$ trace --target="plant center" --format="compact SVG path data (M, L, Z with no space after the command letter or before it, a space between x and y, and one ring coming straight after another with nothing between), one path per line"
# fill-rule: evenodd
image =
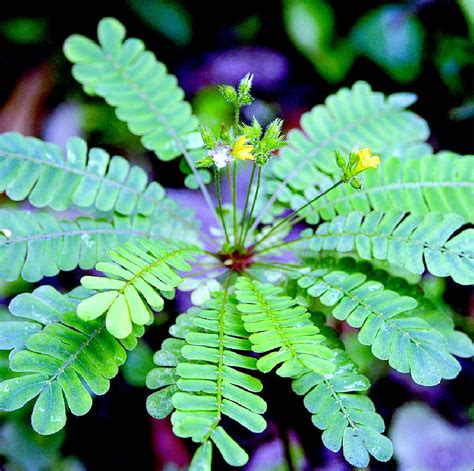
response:
M253 254L252 250L242 249L243 250L236 249L230 252L217 254L224 266L240 274L242 274L246 269L252 265L253 261Z

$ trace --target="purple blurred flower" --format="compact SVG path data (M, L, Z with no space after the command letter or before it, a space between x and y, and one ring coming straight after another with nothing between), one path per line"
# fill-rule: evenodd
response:
M269 471L278 467L282 467L285 463L284 448L282 443L278 438L262 444L254 451L250 463L246 466L246 471Z
M65 150L67 139L72 136L81 136L81 112L78 104L73 102L65 102L58 105L50 114L45 121L43 128L42 136L46 141L55 143Z
M342 451L335 453L323 447L322 455L323 453L323 460L324 464L318 467L313 471L350 471L353 469L344 459Z
M226 83L235 84L248 72L255 74L253 85L255 89L273 90L279 87L287 77L289 66L287 58L277 51L262 47L243 47L209 54L202 62L202 66L193 69L189 65L178 74L181 86L188 92L194 93L204 87L209 85Z
M399 471L472 471L474 467L474 426L457 427L450 424L428 406L422 403L408 403L401 407L396 413L393 420L389 435L394 444L394 454L399 463Z
M419 399L435 407L446 394L447 386L447 382L442 382L438 385L427 388L427 387L416 384L408 374L398 372L391 369L389 374L391 379L400 384L401 384L415 396Z

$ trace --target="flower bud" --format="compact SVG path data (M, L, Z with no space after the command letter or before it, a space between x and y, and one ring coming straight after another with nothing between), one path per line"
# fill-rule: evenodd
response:
M216 143L216 139L211 129L206 126L201 126L200 132L203 140L208 149L212 149L215 147Z
M362 182L360 178L356 177L355 177L351 179L350 182L351 185L354 189L359 190L362 188Z
M239 97L237 92L233 86L229 85L220 85L218 88L219 91L223 96L227 102L235 106L238 106L239 102Z
M343 156L336 150L334 153L335 160L338 166L341 170L345 170L346 164L346 162Z

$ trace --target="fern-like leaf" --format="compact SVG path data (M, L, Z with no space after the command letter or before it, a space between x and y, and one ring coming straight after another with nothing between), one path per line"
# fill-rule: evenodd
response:
M303 276L297 282L310 296L318 298L323 305L333 307L332 314L336 319L345 320L353 327L361 329L358 338L361 343L370 346L374 355L383 360L388 360L390 365L399 372L410 373L414 381L421 385L430 386L438 384L443 378L452 379L460 372L460 365L449 352L446 340L443 335L418 316L414 310L419 305L414 298L407 296L400 296L397 292L384 289L382 283L368 280L364 274L320 269Z
M149 218L138 216L132 217L115 214L112 223L81 217L73 221L59 220L47 213L34 213L23 211L0 210L0 280L13 281L20 277L29 282L35 282L46 276L55 276L61 271L69 271L75 268L90 269L99 261L105 260L108 250L126 242L132 237L151 236L158 230L155 224L151 226Z
M147 409L150 415L155 418L160 419L167 417L174 409L172 402L172 396L178 391L177 382L179 378L176 369L179 363L184 362L184 358L181 353L181 349L186 343L185 339L187 335L193 328L193 319L200 308L191 308L188 312L179 315L176 319L175 324L168 330L172 337L165 339L162 344L160 349L154 355L153 359L157 367L151 370L147 376L146 383L148 388L157 391L151 394L147 399Z
M115 107L118 118L126 122L132 133L142 137L142 142L145 147L155 152L159 158L167 161L184 154L190 168L194 167L194 161L203 156L202 141L198 128L198 119L191 114L191 106L183 100L184 92L178 85L174 76L167 74L165 65L157 61L153 53L145 50L143 42L134 38L124 40L126 31L122 24L111 18L106 18L99 23L98 30L99 45L83 36L73 35L66 41L64 49L67 58L74 63L73 76L83 85L86 90L102 97L111 105Z
M97 148L87 149L87 145L81 138L70 138L67 143L67 149L65 153L56 145L44 142L32 137L25 137L17 133L0 134L0 192L5 191L9 198L16 201L27 199L36 208L50 207L55 210L62 211L74 205L83 208L94 207L101 211L115 211L127 215L135 212L145 215L151 215L165 196L163 188L156 182L149 183L146 173L139 167L130 165L124 158L117 156L111 157L105 150Z
M0 322L0 337L4 348L13 349L10 358L10 369L22 374L0 383L0 410L10 411L18 409L37 397L32 414L32 425L37 432L45 435L55 433L65 425L66 419L65 399L70 411L75 415L83 415L90 410L92 403L91 394L103 395L108 391L110 379L116 376L119 366L124 363L126 356L124 348L133 348L137 343L134 335L120 343L107 332L103 321L85 322L78 318L75 312L77 303L88 294L81 289L68 295L62 295L50 286L42 286L30 294L20 294L10 303L10 312L20 320ZM137 329L136 334L141 335L144 330Z
M390 441L381 434L384 430L383 419L375 412L371 400L359 393L367 390L370 385L367 378L359 374L356 367L337 343L331 342L320 333L320 329L309 319L309 313L292 298L283 294L283 290L242 276L236 284L236 295L239 301L238 308L242 313L245 329L251 332L250 339L254 351L267 354L259 358L257 365L261 371L267 372L277 364L282 363L277 372L280 376L293 378L293 388L298 394L305 395L304 404L313 415L313 423L323 431L323 444L332 451L338 451L342 446L347 460L355 466L367 466L370 452L379 461L386 461L391 457L392 449ZM321 330L330 330L321 326ZM321 356L324 363L321 367Z
M323 250L336 250L340 252L355 251L364 259L386 260L392 264L401 266L412 273L421 274L426 270L438 277L451 276L458 284L467 285L474 283L474 229L466 229L458 233L457 232L466 222L460 214L434 212L421 216L392 210L388 212L374 211L364 215L356 210L346 215L336 216L332 221L320 224L314 232L310 229L303 231L301 235L302 249L306 255Z
M124 338L131 334L133 324L144 325L152 321L150 307L159 312L163 307L164 301L159 292L166 293L166 296L174 295L174 289L183 279L173 270L188 271L192 268L185 260L194 260L193 255L197 248L188 244L179 242L169 243L140 239L109 252L109 257L116 263L101 262L96 265L96 269L107 274L107 277L86 276L81 279L81 283L85 288L101 291L80 303L77 310L78 316L85 320L95 319L106 313L106 327L116 338Z
M262 432L266 427L266 421L260 416L266 411L266 403L254 393L261 391L262 385L258 380L240 370L256 370L256 358L240 353L250 351L250 344L240 316L235 307L235 301L229 298L227 290L219 294L194 316L193 322L194 328L186 337L186 344L181 348L181 353L185 360L177 366L177 372L180 378L177 383L180 392L174 395L172 401L176 410L172 416L173 430L178 436L191 438L197 442L203 443L210 440L215 444L227 462L234 466L242 466L248 461L248 455L222 427L221 422L223 416L229 417L255 433Z
M236 295L239 302L237 309L242 313L245 329L252 334L248 337L252 343L252 350L259 353L266 353L256 361L258 369L265 373L280 365L276 372L283 377L293 377L297 376L307 369L322 374L331 373L334 369L331 350L324 343L324 337L318 333L319 329L310 321L310 315L304 307L297 304L296 300L284 295L281 288L253 280L247 277L240 277L236 284Z
M147 380L149 387L161 389L148 398L148 409L154 417L164 417L174 408L176 409L171 418L175 434L202 444L196 453L191 469L198 469L196 462L204 462L210 470L211 453L207 442L214 443L228 463L234 466L242 466L248 461L248 455L222 427L221 422L223 416L229 417L253 432L262 432L267 424L261 416L266 410L266 404L257 394L262 388L260 381L242 370L256 370L256 359L240 352L248 352L251 346L240 315L236 308L236 300L229 296L227 287L223 293L219 293L202 308L193 308L185 314L180 315L170 332L175 338L166 340L155 356L155 363L160 366L149 373Z
M383 157L393 155L405 155L411 152L411 147L422 153L429 153L430 147L419 144L429 136L429 130L425 121L405 108L414 102L416 96L409 94L396 94L386 97L382 93L374 92L366 82L357 82L351 89L343 88L335 94L328 97L324 105L319 105L303 115L301 122L302 131L293 129L288 136L288 146L283 149L280 158L273 161L269 175L265 177L268 182L265 190L272 195L261 211L255 225L261 220L262 215L271 208L275 200L286 206L293 192L302 192L309 188L313 188L316 182L325 187L330 185L330 176L334 177L340 173L332 155L335 149L351 150L356 144L371 147L374 152Z
M419 215L425 215L433 211L439 211L445 213L457 213L470 223L474 223L474 207L470 202L474 200L474 156L460 156L453 153L443 152L437 155L428 155L421 158L403 155L403 158L393 157L384 158L378 170L364 173L364 187L356 191L349 185L341 185L313 204L305 212L306 220L313 225L321 219L330 220L337 214L347 214L355 209L366 214L372 210L389 211L394 208ZM296 209L312 199L320 192L320 188L309 182L306 188L287 194L285 204ZM336 180L330 179L327 182L328 186Z
M369 453L378 460L384 462L389 460L393 452L393 448L389 439L381 434L385 428L384 422L381 416L375 412L374 404L364 393L370 386L368 379L360 373L345 351L340 348L332 348L335 355L332 360L336 370L330 374L322 375L309 371L305 372L293 382L293 390L300 395L305 395L304 402L307 409L313 414L312 419L313 424L323 431L322 438L323 443L329 450L336 452L343 448L344 457L351 465L362 468L369 465Z
M442 334L446 341L447 349L451 354L461 358L470 358L474 356L474 343L466 333L456 330L452 317L449 314L442 310L444 306L440 306L441 302L435 303L418 293L413 296L418 300L419 305L415 312L417 317L427 322L432 327Z

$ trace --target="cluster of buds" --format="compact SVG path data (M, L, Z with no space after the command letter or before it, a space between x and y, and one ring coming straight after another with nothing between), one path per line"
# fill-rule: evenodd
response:
M251 104L254 100L250 92L252 86L253 78L253 74L247 73L241 80L237 88L230 85L221 85L218 87L220 92L228 103L235 107L240 109L242 106L246 106Z
M229 130L223 125L218 139L208 127L201 127L201 133L204 143L208 150L208 155L195 164L198 168L214 166L220 170L228 164L238 160L248 160L255 161L260 167L269 161L274 152L286 144L281 134L283 121L277 118L267 126L266 130L262 132L262 127L255 117L253 117L252 124L248 125L237 123ZM241 107L251 104L254 100L250 92L254 75L248 74L240 82L237 88L230 85L223 85L218 88L226 100L234 106L238 116Z
M197 168L208 167L215 165L219 170L236 160L255 160L255 156L253 152L254 147L248 143L248 138L244 135L240 135L232 138L225 128L221 134L220 139L216 139L211 130L203 126L201 133L205 144L208 149L208 155L204 158L196 163Z
M379 165L381 160L379 156L371 153L370 148L362 148L364 149L355 150L350 153L347 160L337 151L334 152L336 163L342 172L341 179L343 182L348 183L355 189L361 189L362 185L362 180L357 175L370 168L376 169Z
M265 165L272 156L275 151L286 145L286 142L281 133L282 131L283 121L277 118L270 123L264 133L259 122L258 122L254 116L251 125L242 125L241 127L242 131L247 137L253 148L253 152L255 157L256 163L261 166Z

